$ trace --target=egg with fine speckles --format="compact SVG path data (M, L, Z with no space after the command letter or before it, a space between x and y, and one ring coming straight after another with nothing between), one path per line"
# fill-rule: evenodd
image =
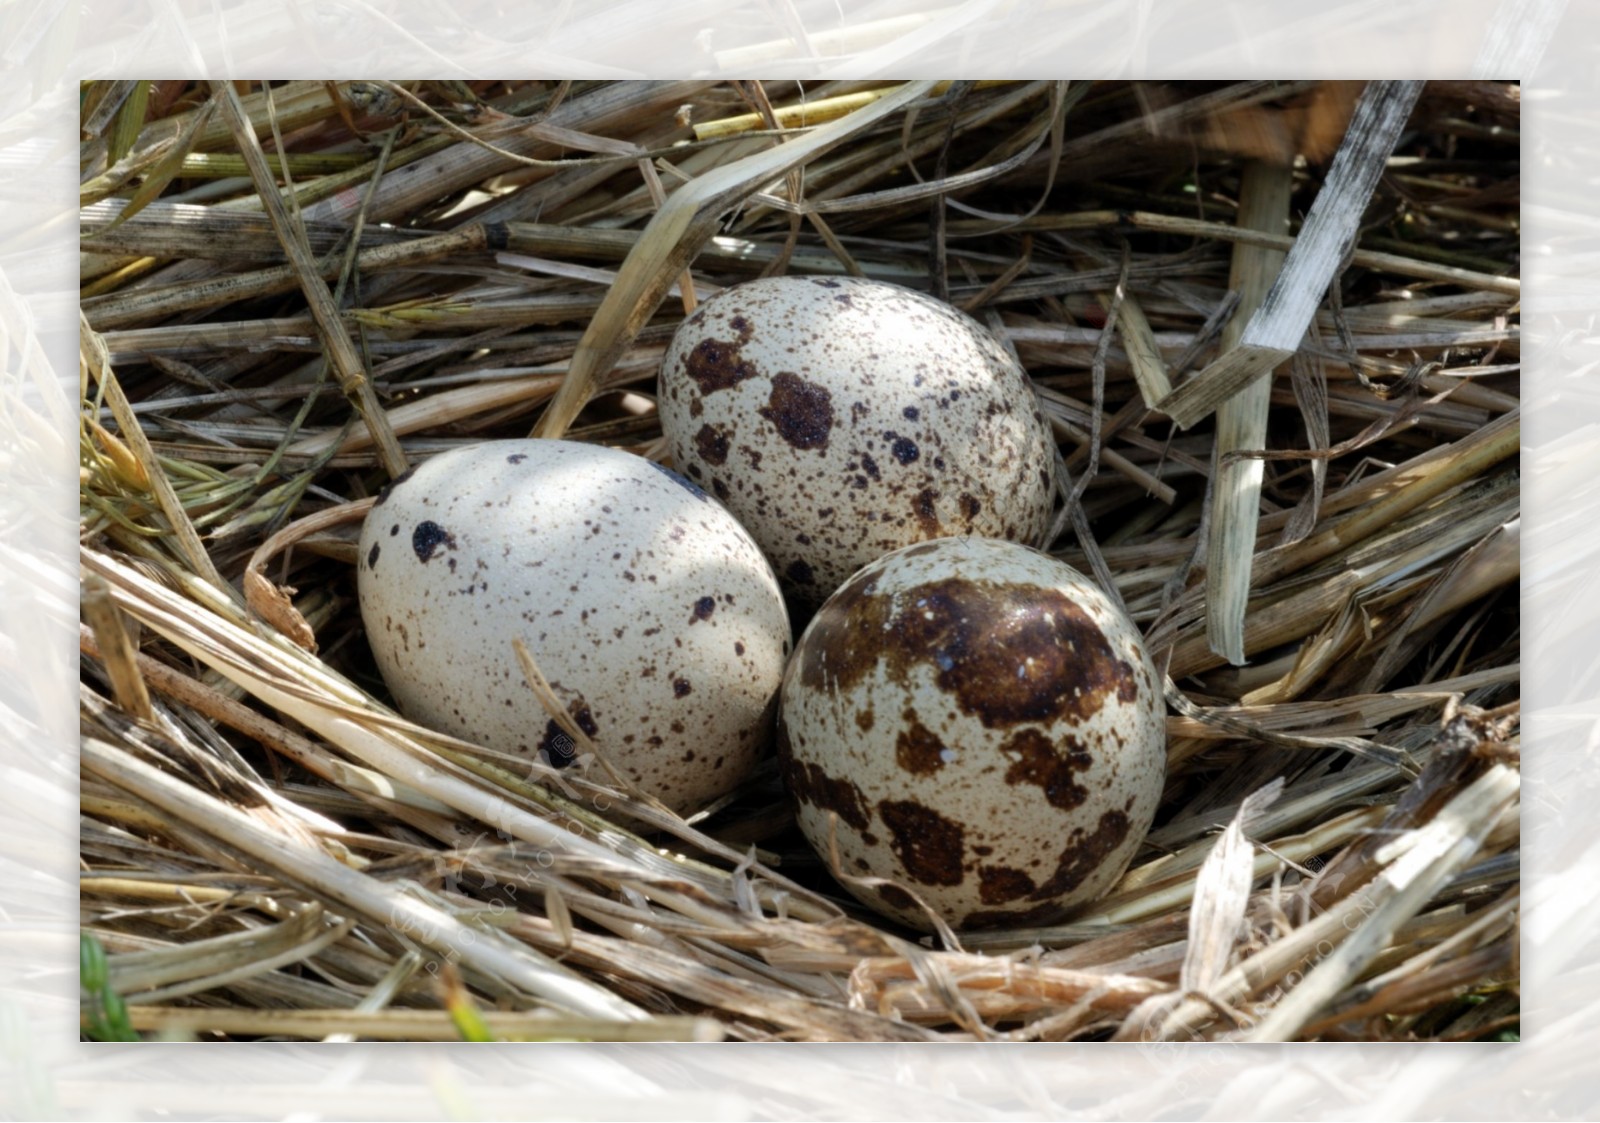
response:
M684 477L629 452L569 441L531 439L486 442L436 455L398 479L378 497L363 526L357 560L362 619L379 669L402 712L423 725L494 749L567 767L576 757L574 740L548 715L526 683L512 640L521 638L568 715L615 768L674 809L687 811L727 793L747 778L767 747L791 631L776 577L755 543L729 512Z
M897 285L846 277L794 276L756 280L731 287L706 300L678 329L664 357L660 380L660 421L677 466L728 505L766 552L794 604L813 609L862 565L897 547L944 536L973 534L1035 544L1048 529L1056 492L1053 441L1024 371L979 323L945 303Z
M954 928L1021 927L1050 923L1107 891L1125 870L1154 818L1165 774L1165 707L1159 678L1136 628L1092 582L1064 563L1028 547L993 539L946 538L899 549L857 572L821 607L798 642L783 679L778 745L780 766L801 830L826 863L835 844L846 888L870 908L917 929L933 927L912 893Z

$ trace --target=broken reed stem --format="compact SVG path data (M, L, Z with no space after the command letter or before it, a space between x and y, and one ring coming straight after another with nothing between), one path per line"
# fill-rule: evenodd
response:
M1139 301L1132 293L1123 292L1116 325L1143 402L1148 408L1153 408L1171 392L1171 384L1166 365L1160 354L1155 335ZM1101 297L1101 303L1109 312L1114 296L1106 295ZM1103 330L1110 330L1109 322Z
M1248 459L1226 460L1231 451L1264 449L1271 394L1270 375L1246 387L1218 406L1212 465L1213 477L1206 566L1207 639L1212 649L1237 666L1246 662L1243 634L1257 533L1264 461ZM1235 244L1228 288L1240 293L1238 308L1220 336L1224 353L1234 348L1277 277L1286 255L1274 250ZM1238 226L1274 232L1287 228L1293 174L1289 166L1253 161L1244 170L1240 190Z
M1357 237L1361 219L1419 93L1422 82L1371 82L1358 100L1349 128L1301 230L1266 296L1251 317L1236 345L1173 391L1160 408L1186 430L1215 410L1218 405L1272 369L1298 347L1330 283L1337 276Z

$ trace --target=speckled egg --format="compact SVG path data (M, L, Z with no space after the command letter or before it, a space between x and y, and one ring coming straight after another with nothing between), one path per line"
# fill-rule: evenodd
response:
M725 502L759 542L796 605L813 609L862 565L900 546L949 535L973 534L1035 544L1049 526L1055 490L1052 440L1024 372L984 328L948 304L896 285L844 277L795 276L757 280L732 287L707 300L681 324L664 358L660 382L660 421L678 467Z
M627 452L574 442L537 439L489 442L436 455L400 478L378 498L364 525L359 546L358 583L362 617L379 669L403 712L429 728L563 767L574 759L574 742L550 719L527 685L511 641L521 638L573 721L617 769L676 810L690 809L729 791L748 775L766 748L790 634L784 601L770 567L749 535L725 509L684 477Z
M778 745L780 763L803 833L826 861L832 812L842 873L892 883L845 886L868 907L908 925L928 931L931 922L905 890L910 889L955 928L1046 924L1106 891L1124 872L1155 815L1165 772L1164 703L1159 679L1135 626L1089 580L1064 563L1025 546L992 539L947 538L899 549L859 571L822 606L803 635L784 675Z

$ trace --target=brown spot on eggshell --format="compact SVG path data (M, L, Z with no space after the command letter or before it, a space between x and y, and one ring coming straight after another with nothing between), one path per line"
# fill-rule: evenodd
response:
M1040 787L1051 805L1067 810L1080 806L1088 797L1088 790L1076 782L1073 773L1087 770L1093 763L1092 757L1070 736L1063 739L1060 748L1047 736L1035 729L1024 729L1009 738L1002 747L1002 753L1012 761L1004 777L1006 784L1031 784Z
M875 891L884 903L894 910L916 910L918 907L915 900L906 890L899 886L891 883L877 885ZM865 862L861 868L866 868Z
M786 730L780 725L777 736L777 758L785 784L792 798L798 802L811 805L822 811L832 811L838 814L841 820L857 830L865 830L870 821L870 808L859 787L850 780L831 776L816 763L797 760L793 753Z
M741 351L741 345L749 341L751 331L748 322L736 316L730 324L740 336L736 341L702 339L691 351L685 360L685 371L698 385L703 395L729 389L759 373L754 365L744 360Z
M701 426L695 437L696 448L704 461L713 466L721 466L726 462L729 446L729 436L725 430L719 427L706 424Z
M714 597L708 595L698 599L693 608L689 622L690 626L697 622L710 619L715 610L716 604Z
M892 834L891 847L911 878L924 884L952 886L961 884L964 877L964 831L961 825L919 802L911 800L881 800L877 806L878 813Z
M1080 829L1073 832L1057 859L1057 866L1051 876L1030 895L1030 899L1038 901L1054 899L1069 893L1101 867L1107 856L1117 849L1127 836L1129 825L1128 814L1118 809L1102 813L1095 830L1087 833Z
M818 384L808 381L794 372L782 371L772 378L768 403L757 412L773 424L779 434L789 445L799 450L826 449L834 419L831 392Z
M908 465L919 459L920 453L918 447L914 441L906 437L902 437L890 433L885 435L887 440L892 438L891 453L895 460L904 465Z
M905 726L898 735L896 746L896 763L904 770L911 773L921 775L938 771L945 763L943 758L946 748L938 736L920 722L914 710L908 708L903 715ZM863 731L870 730L870 724Z
M456 548L455 537L433 520L425 520L418 523L413 530L412 539L413 549L420 562L427 563L438 554L441 548L453 552Z
M1002 905L1026 896L1035 891L1036 886L1032 877L1025 871L1005 866L985 866L979 868L980 897L984 904Z
M992 729L1025 722L1080 722L1094 716L1109 697L1120 696L1126 683L1136 683L1134 668L1115 654L1098 625L1079 605L1057 590L1034 585L996 583L953 577L918 585L889 596L874 596L875 574L867 573L848 581L818 612L799 665L800 680L810 688L849 690L883 662L892 681L906 684L911 667L934 664L937 686L952 695L958 707Z

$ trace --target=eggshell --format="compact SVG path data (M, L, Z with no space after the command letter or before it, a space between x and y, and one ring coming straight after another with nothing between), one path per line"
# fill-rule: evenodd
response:
M747 776L765 748L790 635L785 606L771 568L736 519L691 482L647 460L622 451L564 440L492 441L433 456L385 490L364 523L359 547L358 582L363 620L379 669L403 712L429 727L503 751L570 764L574 742L549 718L527 685L511 641L521 637L573 719L614 766L673 808L688 809L728 792Z
M1162 789L1165 765L1164 703L1159 679L1135 627L1089 580L1057 559L1019 545L991 539L948 538L899 549L859 571L822 606L797 644L783 683L778 754L801 830L826 861L833 831L844 875L896 881L899 885L845 886L869 908L924 931L932 924L904 890L910 889L955 928L1045 924L1106 891L1125 870L1152 821Z
M660 420L677 466L725 502L755 536L797 605L813 609L860 566L899 546L948 535L975 534L1034 544L1050 524L1054 494L1053 443L1025 374L1005 349L971 318L948 305L903 287L855 278L799 276L758 280L734 286L710 298L682 323L664 358L660 382Z

